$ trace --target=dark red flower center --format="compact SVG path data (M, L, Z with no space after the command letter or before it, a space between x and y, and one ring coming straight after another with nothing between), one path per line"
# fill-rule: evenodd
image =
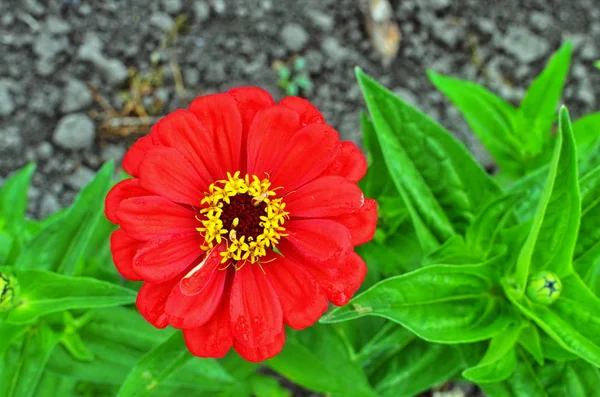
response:
M223 211L220 217L223 223L224 227L230 230L235 230L237 238L245 236L247 241L255 241L259 235L263 233L264 227L260 225L261 221L260 217L265 216L266 208L266 204L264 201L259 203L253 200L252 196L245 194L240 194L230 198L230 204L224 203L222 210ZM236 227L234 224L236 217L238 219Z

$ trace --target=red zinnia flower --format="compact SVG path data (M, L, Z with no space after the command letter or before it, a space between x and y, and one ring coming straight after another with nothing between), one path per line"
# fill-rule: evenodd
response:
M284 324L299 330L313 324L325 312L329 301L337 305L344 305L359 287L366 273L365 264L352 248L370 240L374 234L377 215L376 202L364 198L356 183L366 172L366 161L359 149L351 142L341 142L336 131L325 123L318 110L301 98L289 97L276 104L267 92L256 88L241 88L198 98L185 110L177 110L159 121L148 135L137 141L124 157L123 168L134 177L118 183L106 198L106 216L121 227L111 235L111 249L117 269L127 279L145 281L138 295L137 306L141 314L156 327L172 326L183 330L189 350L200 357L222 357L232 348L249 361L262 361L280 352L285 341Z

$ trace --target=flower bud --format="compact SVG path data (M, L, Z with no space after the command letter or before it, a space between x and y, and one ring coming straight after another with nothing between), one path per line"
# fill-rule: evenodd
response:
M6 274L0 272L0 313L10 310L17 305L19 292L19 284L17 280L14 276Z
M527 294L530 299L537 303L549 305L556 301L560 295L562 288L562 283L554 273L547 271L542 271L531 277L527 289Z

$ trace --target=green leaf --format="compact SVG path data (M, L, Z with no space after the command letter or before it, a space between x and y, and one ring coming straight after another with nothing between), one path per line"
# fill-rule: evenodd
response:
M253 396L258 397L291 397L290 392L281 386L277 380L271 377L258 374L254 375L256 376L251 377L250 382L252 390Z
M521 287L520 294L524 293L527 280L530 273L542 270L552 271L560 277L569 273L572 269L572 259L578 231L581 209L576 156L576 151L567 110L563 107L560 112L559 121L560 134L557 139L554 155L548 178L534 218L531 230L517 260L516 277L517 285Z
M376 395L369 385L361 368L352 356L343 339L332 326L316 325L301 332L290 332L282 352L266 362L268 366L293 382L311 390L336 395L350 397L375 397Z
M13 174L6 179L0 190L0 219L3 219L8 230L15 232L19 230L21 224L24 220L27 203L27 193L31 180L31 178L35 170L35 164L29 164Z
M502 381L510 377L516 367L516 357L515 346L521 332L521 326L513 324L502 332L491 339L488 349L482 359L478 364L463 371L462 375L471 381L477 383L493 383Z
M101 221L105 221L103 209L105 196L112 185L112 179L115 165L110 161L100 169L93 180L78 195L72 207L53 222L42 229L27 245L25 249L18 258L15 266L21 268L32 268L54 270L72 276L85 253L90 241L95 235L97 226Z
M519 345L531 355L539 365L544 365L544 353L542 347L541 339L538 330L536 326L532 324L529 324L524 327L521 330L518 341Z
M510 378L503 382L484 384L479 385L484 393L490 397L529 397L533 396L540 397L550 397L538 372L528 358L521 352L519 352L516 369Z
M0 359L5 352L13 342L24 335L28 330L30 326L28 325L19 325L11 324L4 322L0 322Z
M132 396L140 397L150 395L153 390L163 384L168 384L168 380L174 375L180 375L187 372L186 367L192 369L193 377L189 379L190 383L200 389L217 391L224 390L233 385L233 380L218 364L215 360L196 358L188 351L181 332L176 332L164 342L153 349L141 358L128 375L117 395L121 397Z
M454 139L447 131L420 112L404 102L386 89L357 69L356 74L369 110L388 170L408 209L423 249L426 253L456 233L462 233L485 202L499 193L499 188L472 157L463 145Z
M578 153L580 158L587 157L598 143L600 136L600 112L589 114L576 120L572 125Z
M16 276L21 286L21 298L18 306L9 312L7 320L12 323L25 323L32 322L41 316L66 310L117 306L134 303L136 298L136 292L124 287L90 278L65 276L42 270L35 270L16 270Z
M76 395L76 390L77 380L54 374L49 371L45 371L42 376L34 394L37 397L46 397L69 396Z
M13 239L10 234L0 229L0 265L2 265L6 262L9 257L13 243Z
M599 292L600 290L596 288L598 284L598 274L600 271L600 165L581 178L581 200L582 206L579 233L575 248L573 260L573 266L575 270L594 291Z
M27 334L24 342L19 353L18 359L9 376L4 376L4 370L0 371L3 375L0 378L0 395L4 397L28 397L33 396L49 358L58 341L58 336L46 325L42 324L30 330Z
M512 302L516 306L528 317L532 320L564 349L576 354L585 360L600 367L600 316L600 299L593 295L576 273L573 273L561 279L562 290L558 299L551 305L538 304L531 301L525 296L520 296L516 290L504 279L503 284L506 294Z
M462 235L456 235L445 241L445 243L435 250L429 253L423 260L421 264L422 266L426 266L442 264L470 264L479 262L481 259L477 253L469 250Z
M320 320L327 323L352 320L366 315L380 316L399 323L427 341L442 343L456 343L471 342L488 339L501 332L512 321L507 312L505 301L498 296L493 280L496 276L494 269L503 258L499 257L491 261L473 265L435 265L423 268L404 275L385 279L352 299L348 305L335 309Z
M371 374L376 369L392 357L396 355L401 351L409 344L417 338L414 334L405 328L393 322L387 322L377 334L362 346L356 358L367 374Z
M506 195L498 198L488 203L477 215L473 222L466 231L465 239L469 252L475 252L480 253L482 258L488 258L501 230L514 224L514 216L512 212L517 203L521 199L520 195Z
M381 367L372 378L378 396L385 397L408 397L417 395L435 386L443 383L461 371L462 361L456 347L448 345L434 344L416 339L389 360L381 364Z
M535 79L528 89L521 103L518 111L520 118L524 123L521 133L525 139L525 134L534 135L538 137L542 143L547 142L550 137L550 130L555 119L556 108L557 109L569 68L571 58L572 46L568 40L550 59L542 73Z
M484 88L474 83L442 75L429 70L427 74L434 86L450 99L462 114L467 123L496 161L501 169L511 175L520 175L522 166L519 162L518 142L514 140L517 109L508 103Z

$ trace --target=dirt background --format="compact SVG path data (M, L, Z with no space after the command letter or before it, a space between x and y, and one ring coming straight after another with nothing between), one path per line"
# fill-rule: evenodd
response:
M574 117L598 110L600 74L591 64L600 57L600 2L596 0L454 0L391 0L394 19L402 34L398 54L386 68L369 39L357 0L162 0L0 0L0 180L28 162L38 162L28 209L30 216L43 217L71 203L77 191L86 184L104 161L114 158L118 163L133 140L148 131L148 122L165 113L184 106L197 95L221 91L240 85L260 85L277 98L283 97L274 64L291 64L296 57L303 57L313 87L302 94L317 105L343 137L360 143L359 112L364 107L360 92L352 70L356 65L440 122L464 141L486 167L493 162L471 134L458 113L428 81L424 72L429 68L483 84L515 104L553 51L568 38L574 42L574 54L564 98Z
M195 96L242 85L258 85L270 91L277 99L283 96L274 67L278 62L291 63L295 57L303 57L313 87L302 94L315 103L344 138L360 142L359 112L364 106L352 69L357 65L438 121L462 139L486 166L492 161L471 134L458 113L426 79L426 68L480 82L514 103L522 97L523 89L542 68L548 56L566 39L574 41L574 58L564 98L575 117L598 109L600 72L591 65L600 55L600 8L597 0L497 0L492 2L473 0L391 0L393 16L402 34L399 52L388 67L382 66L380 57L371 44L357 0L161 0L1 0L0 5L0 179L30 161L39 163L30 194L29 213L35 217L43 217L70 203L77 191L89 181L95 171L106 159L120 161L128 145L148 128L141 115L157 116L186 105Z

